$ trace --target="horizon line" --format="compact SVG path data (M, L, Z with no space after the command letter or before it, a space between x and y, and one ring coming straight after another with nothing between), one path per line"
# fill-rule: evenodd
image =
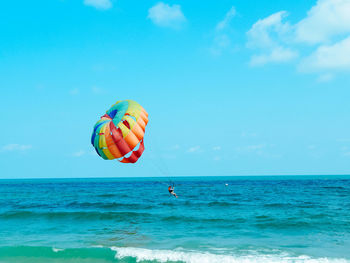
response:
M307 176L311 177L320 176L324 177L325 176L350 176L350 174L293 174L289 175L285 174L277 175L269 175L264 174L260 175L207 175L203 176L199 175L189 175L167 176L133 176L127 177L127 176L105 177L35 177L27 178L23 177L15 178L0 178L0 180L36 180L45 179L49 180L66 179L122 179L151 178L171 178L198 177L251 177L292 177Z

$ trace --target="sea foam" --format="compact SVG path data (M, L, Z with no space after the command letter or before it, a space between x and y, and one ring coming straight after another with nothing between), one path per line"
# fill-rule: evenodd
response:
M64 249L57 248L53 247L52 250L52 251L56 253L62 251L64 251Z
M349 260L338 258L314 258L307 256L289 256L285 254L275 255L259 255L259 254L239 256L231 255L215 254L207 252L191 251L163 250L154 250L141 248L127 247L112 247L111 249L116 252L115 258L122 259L128 257L136 258L136 262L150 261L154 261L163 263L168 262L202 263L350 263Z

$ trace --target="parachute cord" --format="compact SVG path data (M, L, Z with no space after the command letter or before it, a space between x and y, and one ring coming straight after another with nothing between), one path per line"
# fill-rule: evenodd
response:
M155 168L155 169L160 176L161 177L166 178L163 180L167 182L167 183L164 182L164 184L167 184L169 186L174 186L174 183L171 183L170 174L169 169L165 162L163 157L162 157L160 152L159 149L158 144L156 140L156 137L153 138L151 145L154 147L148 147L148 148L150 151L150 162Z

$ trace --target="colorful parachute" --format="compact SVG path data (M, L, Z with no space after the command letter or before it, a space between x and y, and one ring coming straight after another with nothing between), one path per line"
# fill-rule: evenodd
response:
M104 159L108 160L117 159L123 163L135 163L141 156L144 150L144 136L145 128L148 122L148 113L143 108L143 107L134 101L130 100L124 100L122 101L117 101L95 125L92 133L91 142L98 154Z

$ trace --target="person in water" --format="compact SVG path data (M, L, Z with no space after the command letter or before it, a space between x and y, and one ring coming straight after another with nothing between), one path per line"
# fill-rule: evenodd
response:
M178 198L178 197L174 191L174 186L172 187L173 186L169 186L168 189L169 193L177 198Z

